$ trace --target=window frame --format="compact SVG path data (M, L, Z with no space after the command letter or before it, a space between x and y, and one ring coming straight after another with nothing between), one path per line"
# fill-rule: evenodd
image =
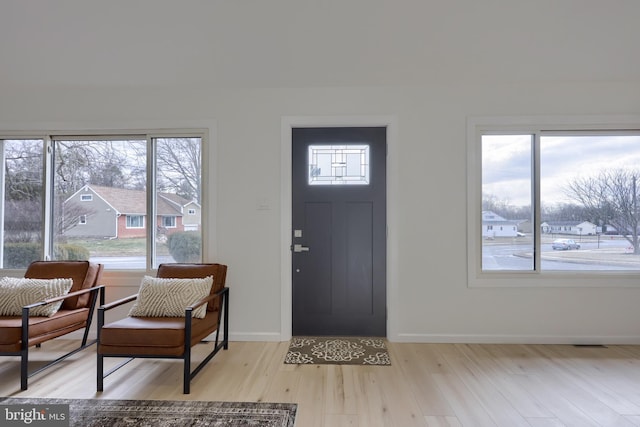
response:
M481 139L483 135L518 134L534 135L534 147L532 155L532 203L534 227L533 246L534 254L539 254L541 249L540 173L540 162L539 143L541 135L557 132L584 132L595 131L636 132L640 131L640 116L553 116L547 117L527 116L509 117L505 116L471 117L467 119L467 284L468 288L537 288L552 287L556 288L575 287L601 287L608 288L640 286L640 271L576 271L542 270L540 257L535 256L533 271L503 270L482 270L482 160Z
M105 123L104 126L88 129L84 123L22 123L18 126L13 126L9 123L0 122L0 140L25 139L42 140L44 149L43 170L46 177L43 192L43 222L42 226L43 246L42 259L52 259L53 247L53 234L51 208L53 193L53 167L51 155L54 141L62 138L91 139L108 139L133 136L147 139L148 148L153 147L152 140L163 138L200 138L202 167L201 172L202 187L201 204L203 211L211 211L217 192L217 182L214 168L217 148L215 143L216 125L213 120L191 120L169 121L150 121L118 123ZM216 249L209 244L216 241L215 217L213 213L201 216L201 233L202 239L201 256L203 261L215 255ZM137 271L153 271L156 256L154 242L156 231L147 233L146 267L142 269L129 269L120 271L133 274ZM146 215L155 214L156 210L154 200L156 193L154 184L148 192ZM149 155L147 165L147 182L155 182L154 157ZM0 271L11 272L23 269L0 268ZM112 272L119 271L111 268Z
M126 220L125 225L126 229L143 229L147 226L146 225L145 215L139 214L126 214ZM132 223L134 218L137 219L135 220L140 219L141 225L137 226L130 224Z
M168 229L177 228L177 216L175 215L162 215L161 218L162 218L162 222L161 226ZM166 225L166 223L165 223L168 218L172 218L171 225Z

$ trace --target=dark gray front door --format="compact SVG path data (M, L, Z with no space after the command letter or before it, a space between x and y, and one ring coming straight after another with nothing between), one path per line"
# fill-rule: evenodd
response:
M293 335L329 335L386 336L386 128L346 128L296 128L292 130L292 259Z

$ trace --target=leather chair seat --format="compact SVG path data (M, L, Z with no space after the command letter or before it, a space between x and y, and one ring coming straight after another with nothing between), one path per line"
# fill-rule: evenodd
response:
M102 326L98 352L104 355L118 355L139 356L151 355L178 356L184 354L185 328L185 317L127 317ZM192 333L191 346L201 341L217 329L217 315L209 315L202 319L192 318Z

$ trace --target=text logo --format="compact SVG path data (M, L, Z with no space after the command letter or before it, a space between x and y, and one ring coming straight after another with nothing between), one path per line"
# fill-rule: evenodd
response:
M5 426L27 426L50 427L69 427L69 404L16 404L0 405L0 425Z

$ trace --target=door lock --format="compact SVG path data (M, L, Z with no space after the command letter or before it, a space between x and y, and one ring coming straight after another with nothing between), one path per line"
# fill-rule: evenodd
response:
M302 246L301 244L294 244L293 247L293 252L299 253L300 252L307 252L309 251L309 247Z

